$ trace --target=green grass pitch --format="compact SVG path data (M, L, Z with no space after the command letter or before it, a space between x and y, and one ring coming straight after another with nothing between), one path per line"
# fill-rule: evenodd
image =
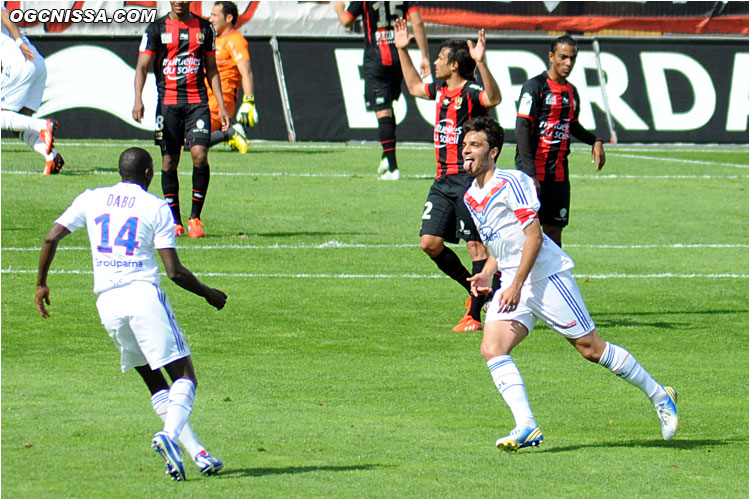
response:
M191 347L199 381L192 425L210 451L226 461L220 476L204 478L187 462L188 482L171 483L149 441L161 424L150 406L148 390L135 373L120 374L117 354L97 318L86 234L80 231L63 240L50 275L52 318L39 318L33 303L40 242L55 219L83 189L117 183L117 157L129 145L145 146L159 163L159 150L147 142L59 141L67 165L59 176L41 177L42 158L15 139L2 141L2 498L221 498L282 497L305 498L748 498L748 147L678 147L608 146L605 170L595 174L587 146L577 146L571 155L572 215L562 241L577 265L573 271L602 337L628 348L659 382L677 387L681 426L674 440L663 442L654 409L639 390L579 356L565 340L541 325L513 352L545 439L543 446L509 455L494 448L494 441L513 427L512 417L493 384L479 350L481 332L451 333L463 313L464 291L440 272L419 247L420 217L435 170L431 146L400 144L398 156L404 177L400 182L380 182L376 176L378 145L254 143L248 156L219 147L208 154L213 174L204 213L206 238L178 240L180 259L204 281L229 293L228 305L221 312L162 278ZM180 168L184 217L189 210L190 162L185 154ZM508 145L499 166L511 169L515 147ZM150 191L161 195L159 173ZM468 265L465 246L456 250Z

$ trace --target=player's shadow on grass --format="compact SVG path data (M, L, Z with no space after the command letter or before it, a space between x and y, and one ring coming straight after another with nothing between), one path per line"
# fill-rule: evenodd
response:
M650 321L644 318L651 316L656 316L662 318L671 315L677 315L681 317L689 315L722 315L743 313L747 313L749 309L736 309L730 310L672 311L633 312L623 313L612 312L604 314L594 314L596 325L602 328L613 327L626 327L637 326L650 327L662 329L671 329L682 328L693 325L690 321Z
M677 438L672 440L667 441L660 439L623 441L585 444L538 449L537 453L557 453L584 450L588 448L615 448L620 447L632 449L633 448L658 448L688 450L705 448L709 450L713 447L721 447L729 445L733 442L738 442L742 441L738 439L693 440L689 439L685 440Z
M383 466L379 464L364 464L362 465L338 466L327 466L323 465L317 466L302 466L280 467L266 467L248 468L224 469L217 477L222 477L239 476L246 477L250 476L254 477L287 474L297 474L322 471L337 472L372 470Z

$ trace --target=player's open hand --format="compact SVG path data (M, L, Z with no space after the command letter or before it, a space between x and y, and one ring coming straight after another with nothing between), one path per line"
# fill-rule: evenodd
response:
M219 310L223 308L225 304L227 299L227 295L222 291L217 289L209 288L209 294L205 297L208 303Z
M492 276L489 276L483 273L478 273L471 277L466 280L470 283L471 291L472 296L486 295L492 292L491 286Z
M394 44L397 49L406 49L411 41L414 37L413 35L409 35L407 22L404 18L399 18L394 21L393 25L394 29Z
M39 313L42 317L51 317L45 306L45 301L48 306L50 304L49 295L50 291L47 286L38 286L35 299L36 306Z
M480 29L478 33L478 39L475 46L471 40L469 40L467 42L469 49L470 54L473 60L479 63L484 61L486 48L486 44L485 33L484 29Z
M601 171L606 161L606 157L605 154L602 141L596 141L592 148L592 161L596 166L596 171Z

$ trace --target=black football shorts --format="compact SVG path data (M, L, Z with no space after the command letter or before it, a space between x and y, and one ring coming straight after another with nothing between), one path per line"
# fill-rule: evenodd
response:
M451 243L458 243L460 239L467 241L482 241L469 211L463 200L464 196L473 178L467 175L448 175L435 180L428 194L422 218L422 224L419 236L428 235L438 236Z
M195 145L209 147L211 131L211 117L209 107L207 103L196 104L158 105L157 109L155 129L155 143L161 147L161 156L179 154L184 146L188 150Z
M400 97L401 93L401 85L403 79L400 66L396 68L375 68L369 69L366 67L364 71L365 89L365 104L367 111L378 111L392 108L392 103Z
M541 182L539 196L540 202L539 219L541 224L559 227L565 227L568 223L569 219L570 199L570 182L568 180L561 182Z

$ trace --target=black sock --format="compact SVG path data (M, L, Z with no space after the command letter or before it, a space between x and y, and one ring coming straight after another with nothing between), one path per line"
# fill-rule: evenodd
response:
M472 296L472 300L469 312L469 314L473 319L477 321L481 321L481 310L484 304L488 299L489 295L484 295L480 294L479 296ZM486 259L474 261L472 263L472 271L474 275L480 273L484 267Z
M182 225L180 210L178 173L176 169L175 170L163 171L161 179L162 183L162 189L165 201L167 201L172 212L175 224Z
M210 176L210 168L207 163L205 166L201 167L194 165L193 169L192 184L192 206L190 218L200 218L201 213L205 200L206 193L208 188Z
M449 247L443 247L443 250L436 256L431 258L441 271L456 281L470 293L470 285L467 279L471 276L468 271L463 265L457 255Z
M210 137L209 148L217 144L228 141L231 137L232 133L229 132L233 129L230 128L228 131L224 132L220 130L212 132Z
M383 152L382 157L387 158L389 162L389 170L392 171L398 168L396 158L396 124L394 116L385 116L378 119L378 125L379 136Z

